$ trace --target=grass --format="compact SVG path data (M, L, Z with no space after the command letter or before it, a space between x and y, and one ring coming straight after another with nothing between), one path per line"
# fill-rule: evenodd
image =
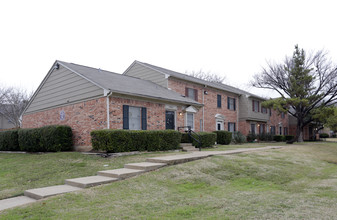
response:
M127 163L136 162L143 162L146 158L161 155L176 154L178 153L147 153L129 156L104 158L94 155L86 155L76 152L61 152L57 153L37 154L0 154L0 199L23 195L24 190L48 186L64 184L65 179L88 176L92 175L96 175L97 171L110 169L121 168Z
M141 219L337 219L337 156L337 143L307 143L299 145L289 145L285 148L265 151L259 151L242 154L210 157L205 159L168 167L133 178L68 194L57 196L22 207L7 210L0 214L0 219Z

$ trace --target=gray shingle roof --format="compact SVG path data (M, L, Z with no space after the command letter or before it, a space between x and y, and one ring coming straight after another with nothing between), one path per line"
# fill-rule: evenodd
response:
M207 81L194 77L181 73L177 72L167 69L150 64L138 61L134 61L142 65L155 70L162 73L167 74L173 77L192 82L204 85L218 89L241 95L246 95L257 98L265 100L265 98L263 98L254 94L248 92L222 83L216 83Z
M203 105L198 102L189 98L185 97L178 93L165 88L154 83L149 81L136 78L107 71L90 67L80 65L61 61L56 61L61 65L71 70L93 82L95 84L103 89L109 90L115 93L137 96L155 99L161 100L165 100L173 102L196 105Z

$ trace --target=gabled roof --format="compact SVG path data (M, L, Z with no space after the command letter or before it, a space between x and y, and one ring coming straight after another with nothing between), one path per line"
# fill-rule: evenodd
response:
M174 77L180 79L196 83L218 89L241 95L246 95L249 97L256 98L264 100L266 100L266 98L261 97L243 90L221 83L216 83L207 81L191 76L160 67L150 64L142 62L135 60L133 64L122 74L124 74L136 63L166 75Z
M163 87L149 81L136 78L107 71L99 69L71 63L61 61L57 61L57 63L77 74L83 77L91 82L105 90L109 90L114 93L129 95L168 101L202 106L202 104L191 99L183 96L176 92Z
M167 69L150 64L138 61L136 61L134 62L144 66L145 66L159 72L163 74L169 75L169 76L188 81L211 87L218 89L223 90L236 94L242 94L245 92L241 90L231 86L221 83L216 83L207 81L194 77L181 73L177 72Z

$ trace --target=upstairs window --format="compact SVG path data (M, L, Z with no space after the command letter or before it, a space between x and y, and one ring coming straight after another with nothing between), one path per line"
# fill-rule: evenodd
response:
M260 111L259 107L260 103L259 101L253 100L252 103L252 110L255 112L260 112Z
M270 107L269 112L269 116L272 116L272 109Z
M221 95L218 94L217 97L217 107L220 108L221 108Z
M262 113L267 114L267 108L262 107L261 110Z
M227 99L228 103L227 102L228 106L228 109L231 110L235 111L236 109L236 100L237 99L228 97Z
M185 91L185 96L192 99L196 101L198 101L198 93L196 89L188 88L186 86Z
M285 113L283 111L281 114L281 118L285 118Z

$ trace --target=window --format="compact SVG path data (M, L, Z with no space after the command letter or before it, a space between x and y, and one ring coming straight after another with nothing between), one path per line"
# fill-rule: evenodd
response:
M284 127L284 135L288 135L288 128L286 127Z
M186 86L185 91L185 96L192 99L196 101L198 101L198 96L197 91L196 89L188 88Z
M263 107L262 106L261 111L262 113L267 114L267 108Z
M259 101L253 100L252 103L252 110L255 112L259 112L260 111L259 106Z
M194 114L192 113L186 113L186 126L190 126L193 131L194 128Z
M227 99L228 103L228 109L231 110L235 111L236 109L236 100L237 99L228 97Z
M270 133L273 135L277 134L276 133L275 128L276 130L275 126L271 126L270 129Z
M269 115L272 116L272 109L270 107L269 111Z
M260 132L260 134L264 134L266 131L266 125L264 124L260 124L259 134Z
M143 107L134 107L126 105L123 105L123 129L136 130L147 130L147 109Z
M251 124L251 133L254 134L256 133L256 124Z
M236 127L235 124L236 123L228 122L228 131L233 132L235 132L236 128L234 127Z
M218 94L217 97L217 107L220 108L221 108L221 95Z
M285 113L283 111L281 114L281 118L285 118Z
M282 135L282 127L280 125L279 130L279 135Z

